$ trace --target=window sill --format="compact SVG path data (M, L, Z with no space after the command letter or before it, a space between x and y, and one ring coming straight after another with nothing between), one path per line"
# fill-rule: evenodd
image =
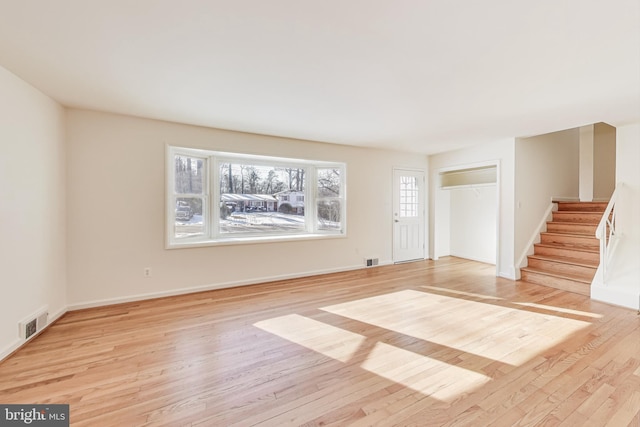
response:
M342 238L347 238L346 233L322 234L305 233L305 234L290 235L284 236L270 236L258 237L254 236L221 238L222 239L180 241L167 243L166 249L180 249L219 246L238 245L287 242L296 241L303 241L329 239Z

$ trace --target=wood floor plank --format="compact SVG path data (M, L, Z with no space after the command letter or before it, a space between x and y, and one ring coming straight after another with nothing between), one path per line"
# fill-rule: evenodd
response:
M539 285L496 278L494 266L452 257L437 260L373 268L75 311L68 313L24 347L0 363L0 403L69 403L73 426L393 426L637 426L640 419L640 317L633 311L592 301L587 297Z

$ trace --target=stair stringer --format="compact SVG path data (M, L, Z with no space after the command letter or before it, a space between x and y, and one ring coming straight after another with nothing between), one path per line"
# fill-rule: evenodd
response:
M532 234L523 252L518 259L516 263L516 280L521 280L521 268L527 267L528 263L528 256L534 254L534 246L536 243L540 243L541 237L541 233L547 231L547 222L551 221L553 212L558 210L558 204L552 201L545 211L538 225Z

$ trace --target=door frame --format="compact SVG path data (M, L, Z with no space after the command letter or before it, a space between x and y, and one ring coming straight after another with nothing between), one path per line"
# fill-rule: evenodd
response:
M391 218L392 237L391 240L392 264L428 259L429 258L428 231L429 222L428 217L429 204L428 202L427 193L429 178L427 171L422 168L394 166L392 169L391 179L392 185ZM419 193L422 198L423 204L422 220L423 224L422 230L423 248L422 256L413 260L396 260L395 236L394 213L396 208L395 204L396 196L398 190L395 185L395 177L397 172L404 171L422 174L423 180L423 184Z
M440 175L444 172L449 172L479 167L496 166L496 216L495 220L496 224L496 254L495 273L496 277L500 277L501 267L501 222L502 194L501 163L500 159L493 159L484 161L459 164L452 166L441 167L436 170L432 171L433 186L430 188L433 192L433 207L431 212L433 212L433 242L431 243L433 248L432 260L438 260L440 255L438 248L440 244L437 233L435 231L440 221L442 221L441 215L445 214L438 208L442 208L442 192L449 191L441 189ZM450 216L450 207L446 207L446 214Z

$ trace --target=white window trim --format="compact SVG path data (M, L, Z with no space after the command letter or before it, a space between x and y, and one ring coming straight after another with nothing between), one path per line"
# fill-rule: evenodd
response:
M347 236L346 205L346 164L341 162L332 162L224 152L166 145L166 170L165 195L166 201L165 224L165 247L169 249L226 245L265 243L335 238L343 238ZM305 169L305 188L304 192L305 210L305 229L299 232L277 233L245 233L232 235L220 233L217 225L220 220L220 208L216 205L220 199L219 188L219 179L220 163L247 161L254 165L290 167L294 165ZM337 168L341 170L340 191L341 197L337 197L341 202L341 230L317 230L317 202L328 198L317 197L317 181L316 168ZM204 195L175 194L175 155L189 156L205 160L206 176ZM203 197L203 236L175 238L175 205L177 197Z

